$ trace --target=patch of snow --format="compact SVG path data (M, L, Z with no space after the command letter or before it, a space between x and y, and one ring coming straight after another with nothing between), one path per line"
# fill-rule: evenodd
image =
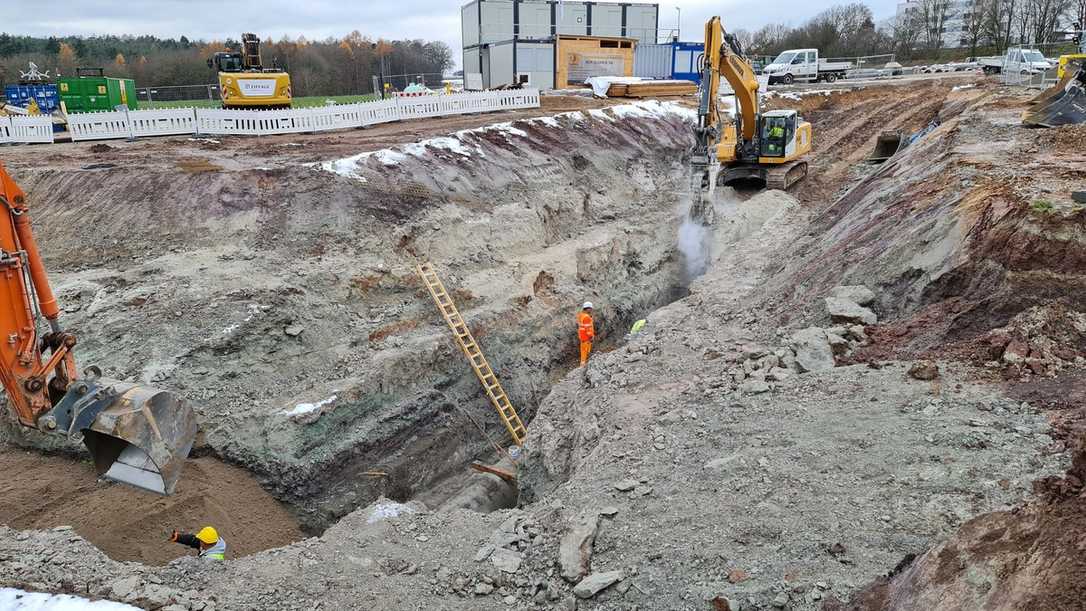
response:
M504 122L477 128L468 129L455 132L454 136L458 139L462 140L469 136L474 136L494 132L501 134L509 141L509 136L528 137L527 133L513 126L511 122ZM476 152L485 157L481 149L477 148Z
M461 140L455 137L437 137L406 145L403 148L404 152L416 157L422 157L427 153L426 149L431 148L447 150L453 153L466 157L471 157L478 149L474 152L465 146Z
M657 116L656 108L647 103L636 103L614 106L610 108L611 112L618 118L636 118L653 117Z
M353 178L362 182L367 182L365 178L358 173L359 163L374 153L368 152L357 155L337 160L324 162L320 164L320 168L325 171L349 178Z
M614 117L606 112L602 109L590 109L588 112L591 117L601 120L610 121L615 121Z
M786 92L774 91L769 91L764 94L767 99L776 97L779 98L799 101L804 97L817 95L824 96L829 96L835 93L841 93L846 90L840 89L825 89L823 90L802 90Z
M553 117L540 117L529 120L531 121L528 122L533 123L537 122L542 124L545 126L553 128L559 128L560 126L557 120Z
M187 138L188 141L215 144L220 144L222 143L218 140L210 138Z
M373 156L385 166L394 166L405 160L407 156L401 152L390 149L383 149L373 153Z
M337 399L337 395L332 395L332 396L316 403L300 403L290 410L284 410L282 413L287 416L298 416L308 414L319 410L325 406L331 404Z
M71 595L30 592L13 588L0 588L0 609L16 611L139 611L138 608L122 603L104 600L95 601Z
M372 510L367 518L367 524L372 524L387 519L396 517L402 514L406 514L415 513L415 510L407 505L392 501L379 501L374 505Z
M223 335L229 335L235 331L240 327L240 323L234 323L224 328L222 332Z
M962 85L959 85L952 88L952 91L957 91L974 88L977 85L973 84L966 84Z

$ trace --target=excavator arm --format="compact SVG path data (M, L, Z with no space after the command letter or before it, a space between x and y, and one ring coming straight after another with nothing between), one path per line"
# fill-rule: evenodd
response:
M721 143L725 127L720 113L718 94L722 75L734 91L737 106L735 131L739 138L735 144L737 157L757 157L757 141L759 103L758 96L758 82L753 68L746 60L738 41L724 30L720 17L714 16L705 24L705 44L702 59L702 83L695 136L695 145L691 155L693 173L694 201L691 214L704 222L711 216L711 196L719 169L717 148Z
M25 195L0 163L0 358L0 380L6 392L10 410L21 425L83 441L92 454L97 471L105 477L166 495L173 491L196 434L196 419L189 405L171 393L135 384L102 378L97 368L90 367L83 376L78 375L73 350L77 343L76 336L62 328L58 303L53 293L30 225L30 216ZM39 334L41 318L47 323L48 332Z

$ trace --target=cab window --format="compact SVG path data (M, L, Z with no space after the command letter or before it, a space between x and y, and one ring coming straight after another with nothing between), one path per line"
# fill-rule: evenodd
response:
M219 70L223 72L238 72L242 70L242 60L240 55L236 54L229 55L223 55L218 57Z
M773 157L780 157L785 155L787 144L793 136L793 126L791 121L786 117L766 117L763 121L762 139L764 144L762 152L762 156Z

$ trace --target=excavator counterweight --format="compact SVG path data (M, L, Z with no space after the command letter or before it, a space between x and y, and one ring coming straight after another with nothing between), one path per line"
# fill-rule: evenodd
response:
M0 216L0 263L0 283L6 284L0 292L0 330L8 340L0 343L0 379L7 394L7 406L21 425L83 442L93 457L96 469L101 476L161 494L171 494L176 485L198 430L194 413L184 400L170 392L141 385L101 377L97 367L90 367L81 374L77 372L73 350L78 338L63 329L60 320L60 308L54 296L31 229L26 198L0 162ZM49 331L39 333L44 322Z

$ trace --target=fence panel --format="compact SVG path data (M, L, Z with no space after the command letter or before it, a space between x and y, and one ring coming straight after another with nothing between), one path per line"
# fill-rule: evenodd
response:
M129 122L125 112L119 111L105 111L101 112L75 113L68 115L68 128L73 141L126 138L130 136Z
M355 104L359 109L361 117L361 126L366 126L392 122L400 120L401 116L395 99Z
M52 118L48 116L13 116L9 118L11 126L11 141L22 143L54 143Z
M196 114L194 108L177 108L173 109L145 110L129 111L128 116L132 126L132 131L135 136L159 136L196 134Z
M355 128L402 120L540 107L540 98L538 89L513 90L396 98L380 101L319 107L277 110L235 110L192 108L75 113L68 116L68 127L73 141L190 134L227 135L267 135L314 132ZM50 117L12 117L4 124L9 126L6 133L0 125L0 142L53 142L52 126Z
M10 119L6 116L0 116L0 144L8 143L12 142L12 129Z

